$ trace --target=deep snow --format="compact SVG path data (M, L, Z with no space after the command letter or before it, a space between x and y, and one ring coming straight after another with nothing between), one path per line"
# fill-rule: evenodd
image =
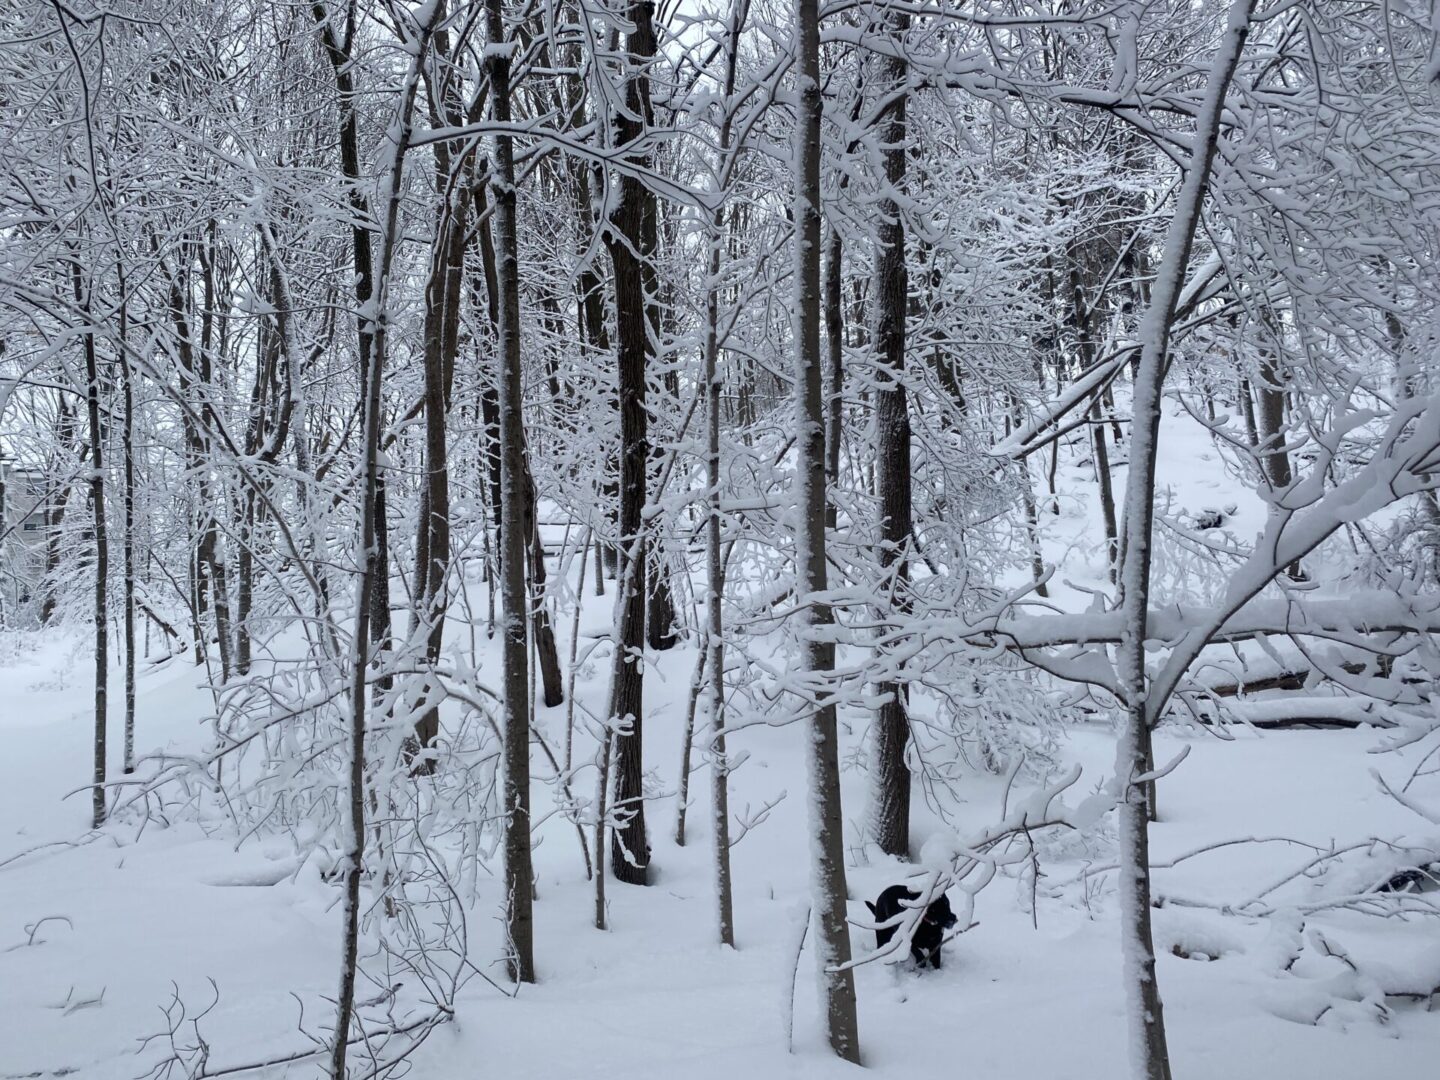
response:
M194 824L116 824L89 835L85 782L90 752L88 659L80 636L54 631L4 640L0 692L0 1077L139 1077L161 1054L162 1009L176 991L192 1013L219 999L201 1023L214 1068L304 1048L305 1032L328 1035L340 930L339 891L281 841L206 834ZM413 1059L413 1076L441 1080L481 1075L545 1078L811 1078L860 1074L830 1057L819 1040L810 949L798 975L793 1054L785 1047L796 913L803 913L808 873L801 729L752 726L732 736L731 751L750 753L731 781L735 813L789 796L733 850L737 950L715 947L704 770L694 776L687 848L672 844L674 799L659 800L650 811L656 882L648 890L609 884L611 931L591 928L591 898L570 824L552 817L537 836L536 950L540 981L511 998L477 978L464 989L456 1022L439 1028ZM1440 1011L1396 999L1384 1025L1340 960L1321 958L1315 929L1350 951L1365 972L1397 969L1394 984L1440 973L1436 922L1325 914L1310 920L1300 959L1284 970L1300 939L1295 918L1227 915L1185 903L1240 904L1311 857L1286 842L1223 847L1156 872L1156 941L1176 1076L1189 1080L1341 1080L1432 1075L1440 1056ZM1126 1074L1116 903L1108 875L1085 873L1110 861L1110 831L1104 824L1095 835L1040 837L1039 903L1032 924L1027 880L1002 877L978 897L976 927L947 947L944 971L922 975L873 963L857 971L864 1063L878 1077L1111 1078ZM1157 742L1159 761L1190 745L1190 757L1160 786L1163 821L1152 830L1156 864L1221 840L1274 836L1339 847L1375 836L1434 842L1437 830L1380 793L1368 770L1405 776L1412 756L1373 757L1376 731L1234 733L1228 742L1207 731L1164 729ZM179 657L141 676L138 749L203 746L212 701L190 661ZM672 791L693 652L685 646L661 657L647 679L646 761ZM1065 464L1061 516L1048 523L1047 553L1066 553L1070 579L1098 584L1088 467ZM1234 490L1196 424L1168 427L1167 457L1183 500L1226 503ZM1113 768L1113 731L1100 723L1068 732L1058 756L1085 767L1072 806ZM499 977L498 882L485 879L470 918L474 962ZM895 863L852 850L851 918L865 920L863 903L908 873ZM1383 851L1362 868L1290 883L1268 900L1293 905L1330 895L1384 865ZM999 820L1001 781L978 774L962 788L961 833ZM583 634L607 629L611 595L587 598ZM850 770L843 779L851 824L864 813L865 777ZM597 654L578 690L593 708L603 694L605 663ZM916 847L943 828L917 805ZM1260 509L1250 504L1234 519L1237 532L1258 524ZM851 938L857 956L873 946L873 934L856 927ZM554 733L564 709L542 710L540 723ZM320 1064L309 1060L288 1075L320 1075ZM846 724L849 750L864 728ZM535 783L541 810L551 789ZM565 652L569 618L557 625Z

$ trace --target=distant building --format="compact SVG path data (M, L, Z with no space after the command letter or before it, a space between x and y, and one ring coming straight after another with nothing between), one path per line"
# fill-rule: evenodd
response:
M0 624L13 627L33 624L37 617L36 600L45 570L45 547L49 534L47 513L51 494L44 474L38 470L15 465L0 456Z

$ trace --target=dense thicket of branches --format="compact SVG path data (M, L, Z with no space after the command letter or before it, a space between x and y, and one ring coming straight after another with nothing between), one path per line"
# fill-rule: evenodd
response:
M726 730L751 722L803 721L814 745L815 911L836 1052L859 1056L844 923L841 820L868 820L866 841L906 858L913 790L944 801L962 760L1003 772L1079 712L1128 716L1114 795L1126 827L1141 1075L1169 1077L1148 932L1144 818L1157 812L1148 731L1169 714L1215 715L1213 642L1276 637L1345 695L1305 699L1320 715L1359 695L1407 720L1420 700L1440 566L1437 254L1440 103L1433 6L1424 3L1112 4L584 0L499 4L400 0L0 2L0 448L45 522L34 560L7 563L6 625L88 621L97 651L95 823L140 789L105 787L107 648L126 655L128 750L137 641L203 666L214 695L213 742L199 758L139 761L145 792L203 803L216 788L170 782L204 772L247 828L311 826L343 850L348 962L330 1068L344 1074L362 884L399 920L425 889L460 901L502 832L514 978L534 978L529 859L530 771L551 785L597 875L597 923L604 925L604 877L647 882L646 658L683 640L701 651L689 704L696 751L712 765L721 941L730 943ZM1161 409L1184 409L1213 431L1218 455L1268 506L1264 533L1240 538L1158 503L1154 465ZM1084 444L1100 497L1103 575L1088 614L1054 614L1045 543L1062 447ZM589 560L614 583L608 714L536 721L566 695L555 626ZM872 726L873 812L840 817L836 712ZM406 923L421 953L454 946L453 925L424 914ZM1364 595L1338 620L1316 601L1329 589ZM1342 664L1307 648L1315 638L1343 646ZM1129 461L1123 500L1110 470Z

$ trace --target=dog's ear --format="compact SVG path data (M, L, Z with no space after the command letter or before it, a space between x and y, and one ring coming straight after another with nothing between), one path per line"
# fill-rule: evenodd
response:
M868 901L865 901L865 905L873 915L878 915L878 912L874 904Z

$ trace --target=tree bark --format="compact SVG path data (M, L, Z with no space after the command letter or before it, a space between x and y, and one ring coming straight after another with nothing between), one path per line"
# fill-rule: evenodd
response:
M605 236L613 267L618 350L618 389L621 433L619 535L621 588L616 599L621 611L614 661L613 717L627 727L627 733L618 739L614 804L622 809L627 823L611 830L611 863L616 879L631 884L648 884L649 850L643 796L643 685L646 608L649 595L646 546L642 513L648 490L649 445L645 402L647 362L651 348L645 261L651 253L645 246L647 193L640 179L628 174L618 177L619 199ZM648 77L633 71L626 83L626 111L616 118L618 145L623 150L643 138L650 114ZM642 0L628 5L626 47L632 64L646 65L656 52L652 3Z
M100 377L94 333L87 329L83 337L86 383L85 394L88 426L89 462L88 492L92 511L92 526L95 555L93 591L93 639L94 655L92 828L99 828L106 818L108 679L107 589L109 563L106 524L104 471L100 409ZM82 273L78 261L71 268L76 301L89 323L91 307L89 287L82 285Z
M876 381L875 450L880 513L878 555L881 594L893 598L879 618L889 621L908 612L909 575L907 554L912 526L909 404L904 378L908 306L908 276L901 202L906 176L906 62L899 55L885 57L882 79L891 100L878 126L884 169L884 195L878 204L874 264ZM877 682L875 692L883 700L875 717L871 825L875 841L885 854L908 858L911 776L906 761L909 727L906 689L896 673L888 673ZM892 14L887 31L898 42L909 29L909 14ZM877 658L883 667L896 663L882 654Z
M1116 656L1124 713L1122 733L1117 745L1116 776L1124 786L1118 813L1120 829L1122 948L1133 1075L1144 1080L1171 1080L1171 1070L1152 938L1148 824L1150 803L1143 780L1153 754L1147 708L1148 685L1144 644L1147 635L1157 447L1170 334L1208 182L1225 96L1244 47L1253 0L1236 0L1230 8L1224 35L1216 53L1196 125L1193 145L1140 332L1141 351L1136 374L1128 477L1124 509L1126 540L1121 579L1124 628Z
M357 31L357 0L346 2L343 26L322 0L316 0L312 6L324 48L334 71L339 117L338 137L341 171L348 187L348 201L354 222L351 229L355 303L363 314L375 295L376 284L370 229L363 223L370 218L369 202L362 193L352 51ZM370 581L368 632L377 650L384 650L391 634L389 586L388 514L384 474L377 473L373 496L374 506L375 540L379 570ZM361 398L368 401L376 324L362 314L356 322ZM376 686L377 694L389 688L390 678L385 675Z
M410 66L403 82L393 131L380 236L380 254L373 307L363 307L359 319L365 362L363 381L362 488L360 496L361 570L355 593L355 623L351 645L349 759L345 847L341 971L336 1022L330 1049L330 1080L344 1080L357 977L359 924L365 848L366 780L367 674L384 644L374 638L378 578L387 573L382 467L380 449L382 397L381 390L388 336L388 289L390 270L400 235L400 214L404 159L411 139L413 111L423 62L441 6L435 4L427 22L417 27ZM322 4L315 7L338 77L349 62L335 59L337 53L346 57L355 32L353 3L344 46L332 47L333 30ZM367 232L364 251L370 252Z
M710 223L707 265L706 306L701 379L706 395L706 421L707 519L705 524L706 546L706 654L701 666L708 667L708 710L710 722L711 808L718 935L721 945L735 945L728 803L730 766L726 751L723 600L726 568L721 549L721 463L720 412L724 379L719 370L719 292L725 232L724 198L732 165L733 124L730 103L735 93L738 41L746 6L744 0L732 2L727 38L723 118L719 134L719 167L717 171L717 205ZM683 818L676 838L683 837Z
M835 649L828 632L834 618L829 605L818 598L827 589L825 416L822 385L820 252L821 248L820 170L822 99L819 56L819 17L817 0L797 0L794 13L798 104L793 202L795 277L794 309L796 422L795 518L796 592L801 614L801 674L812 691L806 743L811 815L812 910L817 923L816 952L825 1033L832 1050L844 1060L859 1063L860 1052L853 975L846 965L851 955L847 918L842 813L839 779L837 719L832 684Z
M122 346L119 361L123 398L123 423L122 436L124 541L123 554L123 621L125 660L124 683L123 773L133 774L135 759L136 656L136 607L135 536L136 484L134 443L134 391L131 361L125 346L128 339L128 309L125 280L122 272L119 282L121 301L119 316L119 335Z
M838 230L831 228L828 239L824 281L824 318L826 334L826 378L823 383L826 399L826 473L828 490L833 491L838 484L843 431L844 355L844 318L842 297L843 279L843 243ZM831 498L827 505L827 529L835 529L838 521L838 508Z
M424 438L421 503L417 527L415 585L416 604L410 631L424 635L424 665L430 669L439 662L443 646L445 616L449 601L450 513L447 420L459 334L469 201L471 185L455 176L469 164L455 161L448 142L435 143L435 191L441 204L426 285L422 359ZM416 721L413 749L423 751L432 747L439 734L438 688L428 681L424 690L425 708ZM443 122L454 127L464 122L453 86L433 89L440 100L435 106ZM435 49L444 69L449 55L448 35L443 30L436 33ZM417 773L432 772L436 763L428 755L416 764Z
M565 696L556 640L549 611L545 603L547 576L544 547L539 530L538 511L538 495L530 467L528 448L522 448L525 477L525 523L529 556L529 588L531 619L536 661L540 671L542 701L548 709L564 704Z
M518 982L534 982L529 746L530 730L528 630L529 602L524 564L533 528L526 512L529 490L523 419L519 278L515 174L512 136L495 136L492 199L495 209L496 272L500 347L498 382L502 504L501 539L503 732L504 736L504 779L506 926L511 945L510 976ZM504 26L502 0L486 0L487 52L493 120L501 126L511 123L510 53Z
M1284 378L1279 366L1279 340L1273 343L1264 340L1261 345L1257 387L1258 408L1256 419L1258 424L1259 450L1264 473L1273 493L1277 495L1289 487L1293 478L1290 456L1285 447L1286 405ZM1287 575L1294 581L1304 580L1304 573L1298 561L1287 568ZM1278 336L1279 332L1268 312L1262 319L1265 325L1262 334Z

